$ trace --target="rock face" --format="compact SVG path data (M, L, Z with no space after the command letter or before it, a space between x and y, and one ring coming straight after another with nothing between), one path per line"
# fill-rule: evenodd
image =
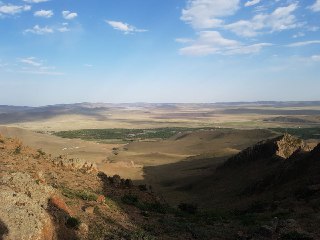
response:
M286 159L290 157L291 155L300 150L305 150L307 147L305 143L300 139L294 137L288 134L286 134L276 142L277 148L276 155Z
M0 207L0 219L1 221L8 231L4 233L3 240L9 240L22 239L29 240L49 240L53 238L54 232L54 228L49 215L46 210L48 199L55 191L50 187L45 185L39 184L27 174L18 172L16 173L11 173L4 176L0 181L1 190L0 195L1 202Z
M251 147L247 148L236 155L230 158L221 168L228 166L230 167L235 166L244 165L249 162L259 159L270 158L275 157L279 157L283 159L287 159L295 153L301 150L310 150L307 146L303 140L299 139L288 134L272 139L260 142Z
M56 165L64 168L73 170L77 170L88 173L91 172L96 171L97 173L97 168L96 164L88 162L84 160L78 159L66 159L62 157L61 157L54 159L53 162Z

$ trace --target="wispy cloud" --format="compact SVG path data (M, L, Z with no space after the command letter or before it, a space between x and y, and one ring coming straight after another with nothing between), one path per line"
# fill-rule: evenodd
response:
M320 44L320 40L313 40L309 41L304 41L292 43L287 45L289 47L298 47L305 46L313 44Z
M319 12L320 10L320 0L316 0L314 4L309 7L311 10L315 12Z
M58 30L56 31L63 32L61 33L65 32L69 32L70 30L68 27L64 26L56 29Z
M188 4L186 8L182 10L182 15L180 19L191 25L195 28L198 29L213 28L222 25L223 21L221 18L222 17L233 15L239 8L240 0L227 0L229 1L223 0L214 1L202 0L189 0Z
M241 47L231 49L227 51L226 52L227 55L242 54L252 54L259 53L263 47L269 47L273 45L274 44L268 43L256 43L258 44L244 45L239 46Z
M297 38L305 36L305 33L301 32L299 32L295 34L294 33L293 38Z
M0 15L4 14L5 15L14 15L20 13L24 11L28 11L31 10L31 6L29 5L14 5L10 4L2 5L0 1Z
M10 64L4 63L0 58L0 68L3 68L9 65Z
M179 43L189 43L195 41L193 39L185 38L176 38L175 41Z
M35 12L34 11L34 16L38 17L51 18L54 14L52 10L40 10Z
M56 71L55 72L56 67L52 66L49 66L45 65L45 61L38 59L34 57L28 57L24 58L20 58L18 59L18 63L22 63L23 64L18 66L21 68L19 72L30 74L49 75L64 75L64 73Z
M257 4L260 3L261 0L250 0L252 1L247 1L245 4L246 7L252 6Z
M39 61L34 57L29 57L27 58L21 58L20 57L19 62L29 65L36 67L39 67L43 65L43 63Z
M262 32L262 31L275 32L299 27L301 24L297 22L295 15L293 13L298 7L298 3L293 3L285 7L279 7L270 14L258 14L254 16L251 20L242 20L223 26L227 29L230 30L240 36L249 37L253 37Z
M310 58L314 61L320 61L320 55L314 55Z
M35 34L40 35L50 34L54 32L55 31L51 28L47 26L43 27L38 26L40 25L35 25L33 28L24 30L24 33L31 33Z
M66 11L62 11L62 15L64 19L69 20L76 18L78 15L76 12L72 12L65 10Z
M126 34L137 32L144 32L149 31L145 29L141 29L134 27L136 26L129 25L128 23L124 23L119 21L112 21L106 20L104 21L116 30L118 30Z
M193 40L190 45L182 48L179 51L181 55L199 56L203 56L215 54L229 55L240 54L251 54L259 52L263 47L271 46L273 44L267 43L261 43L246 45L238 41L225 38L217 31L202 31L197 35L199 35L198 39Z
M62 26L57 28L57 32L58 31L63 33L64 32L69 32L71 29L67 26L69 26L69 24L65 22L66 23L62 23Z

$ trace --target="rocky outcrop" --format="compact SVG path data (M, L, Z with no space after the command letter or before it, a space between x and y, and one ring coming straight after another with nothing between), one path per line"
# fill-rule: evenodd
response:
M61 157L52 160L53 164L54 164L61 167L72 170L77 170L88 173L93 172L97 172L97 168L96 164L83 160L79 159L68 159Z
M228 167L240 166L252 161L259 159L263 159L275 157L286 159L290 158L294 154L299 151L304 150L310 150L303 140L297 138L288 134L272 139L259 142L253 146L248 148L244 150L232 157L223 164L221 168Z
M54 228L50 216L47 212L46 209L49 197L54 193L54 189L46 185L40 184L29 175L24 173L17 172L15 173L9 173L3 177L0 181L1 190L0 195L1 202L0 207L0 218L3 223L7 227L8 231L3 237L4 240L24 239L27 240L43 240L52 239L54 234Z
M289 158L291 155L300 150L310 150L307 146L303 140L299 139L288 134L284 134L276 143L277 148L276 155L281 157L285 159Z

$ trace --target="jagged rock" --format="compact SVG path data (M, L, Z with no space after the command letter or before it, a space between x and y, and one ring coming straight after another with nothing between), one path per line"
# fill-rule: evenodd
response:
M246 164L245 163L259 159L276 157L280 157L286 159L287 159L292 155L298 151L303 150L310 150L303 140L299 139L288 134L272 139L259 142L253 146L243 150L243 151L228 159L220 168L228 167L233 167Z
M72 170L78 170L83 171L87 173L95 171L97 171L97 167L96 164L88 162L84 160L78 159L65 159L61 157L54 159L53 162L56 165Z
M31 178L28 174L18 172L5 175L0 181L0 185L1 189L0 194L1 203L0 206L0 216L1 220L8 229L8 233L3 238L4 240L21 239L31 240L35 239L40 240L52 239L54 234L54 227L50 217L46 210L48 199L55 191L50 187L42 184L37 184L35 180Z
M276 142L277 146L276 156L277 155L286 159L290 157L292 154L301 149L306 149L307 147L303 140L299 139L288 134L286 134Z

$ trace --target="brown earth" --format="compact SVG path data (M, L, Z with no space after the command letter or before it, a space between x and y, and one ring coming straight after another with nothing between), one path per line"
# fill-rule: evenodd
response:
M23 145L20 140L0 137L0 158L1 162L0 177L1 196L5 203L0 208L0 238L7 239L210 239L320 239L319 218L320 185L319 170L320 144L310 151L304 142L288 135L264 141L246 149L223 163L207 177L188 186L205 201L211 205L211 210L200 208L198 213L194 204L182 203L179 210L170 207L145 186L133 186L131 181L123 179L118 176L109 177L103 173L96 172L95 166L86 161L80 162L61 157L51 157L43 152ZM201 206L203 202L196 202Z

